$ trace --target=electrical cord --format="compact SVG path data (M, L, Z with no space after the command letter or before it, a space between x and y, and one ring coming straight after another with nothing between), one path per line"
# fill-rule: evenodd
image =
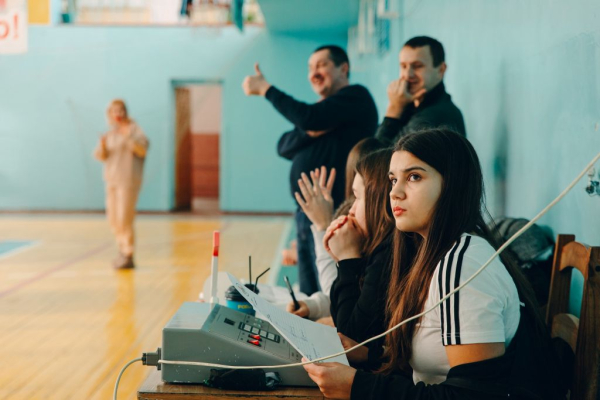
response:
M117 396L118 386L121 378L123 374L127 367L132 364L138 361L142 361L144 359L140 357L130 361L124 366L119 374L117 379L115 385L113 396L113 400L117 400Z

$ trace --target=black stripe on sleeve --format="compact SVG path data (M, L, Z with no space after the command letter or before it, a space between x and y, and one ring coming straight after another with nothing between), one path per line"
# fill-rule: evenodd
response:
M460 278L464 255L470 243L471 236L466 236L465 244L459 253L458 260L457 260L455 276L454 283L452 290L456 289L460 284ZM461 344L460 335L459 303L459 297L460 291L455 293L454 298L454 321L455 331L454 336L455 340L455 344L459 345Z
M443 284L443 290L439 289L443 294L445 296L451 291L450 286L451 275L452 273L455 253L461 242L462 237L455 245L450 252L446 263L446 267L444 271ZM444 305L445 319L447 326L446 333L442 330L443 345L448 345L453 344L451 340L452 336L452 330L453 322L452 324L451 303L451 297L444 301Z
M442 282L443 272L446 267L447 263L447 253L446 256L441 260L439 264L438 275L438 287L439 297L440 301L444 296ZM444 333L445 321L444 317L445 313L445 302L440 303L440 321L441 333L443 339L444 337Z

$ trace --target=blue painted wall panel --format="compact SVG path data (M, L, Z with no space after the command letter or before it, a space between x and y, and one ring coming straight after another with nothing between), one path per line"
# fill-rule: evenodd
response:
M433 0L396 0L393 5L402 17L392 23L392 53L383 58L371 56L358 61L366 72L364 78L373 92L377 93L381 112L386 109L385 85L397 76L397 69L389 70L390 61L408 38L419 35L428 35L439 39L445 46L448 66L445 85L464 115L468 136L478 151L485 176L489 206L493 214L532 218L563 190L600 149L600 85L598 77L600 54L600 2L588 0L573 2L543 1L492 1L462 0L456 3ZM556 233L574 233L579 241L600 246L600 197L589 197L584 192L585 181L581 181L573 191L541 220L541 224L549 227ZM573 284L572 311L580 308L581 282Z
M248 28L243 35L234 28L217 29L177 27L30 27L30 53L20 56L0 56L0 210L64 209L103 209L103 185L101 179L101 164L92 159L91 154L99 135L107 128L104 114L107 103L114 97L126 98L132 116L148 134L151 143L138 207L143 210L168 210L173 204L174 146L173 142L174 110L173 80L221 80L224 86L221 168L221 208L232 211L290 211L294 206L288 191L287 172L290 164L276 156L275 145L280 134L290 127L263 98L246 98L241 89L241 83L245 75L252 73L254 61L262 62L266 75L283 89L307 101L316 100L307 81L307 59L313 49L325 41L345 44L345 36L306 37L271 36L259 28Z

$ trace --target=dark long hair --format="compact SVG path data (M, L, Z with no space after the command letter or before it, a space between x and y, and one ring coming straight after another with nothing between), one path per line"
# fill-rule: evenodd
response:
M356 166L356 173L361 175L364 181L365 189L365 195L366 239L362 251L364 255L370 255L384 240L392 235L395 228L394 221L391 211L389 193L390 185L388 175L390 161L392 153L392 149L383 149L368 154L360 159Z
M345 195L346 199L353 197L352 185L356 171L356 166L359 160L366 155L377 150L383 149L386 146L380 141L372 136L359 141L350 151L347 160L345 174Z
M394 151L406 151L428 164L441 174L443 180L441 193L430 220L427 239L415 233L395 231L392 269L386 311L389 328L412 316L422 312L428 295L430 282L437 265L463 233L472 233L487 240L494 248L498 248L496 235L489 230L484 219L484 214L491 219L485 207L484 187L480 164L475 150L467 139L456 133L446 129L429 129L407 135L401 138L394 147ZM394 331L386 337L388 363L382 367L382 372L390 372L396 369L410 370L409 361L412 355L412 342L418 320L413 320ZM535 297L530 286L514 262L504 255L501 256L502 261L515 283L521 300L526 305L525 311L533 316L538 334L542 334L544 326Z

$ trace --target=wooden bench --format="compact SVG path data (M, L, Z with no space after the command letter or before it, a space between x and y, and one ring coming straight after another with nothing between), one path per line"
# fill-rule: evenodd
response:
M307 400L324 400L324 397L318 388L285 388L278 390L271 391L251 392L224 390L210 388L200 385L167 384L162 381L160 371L154 370L147 378L138 391L138 400L204 400L208 399L227 400L236 400L242 398L248 400L265 400L284 399Z

